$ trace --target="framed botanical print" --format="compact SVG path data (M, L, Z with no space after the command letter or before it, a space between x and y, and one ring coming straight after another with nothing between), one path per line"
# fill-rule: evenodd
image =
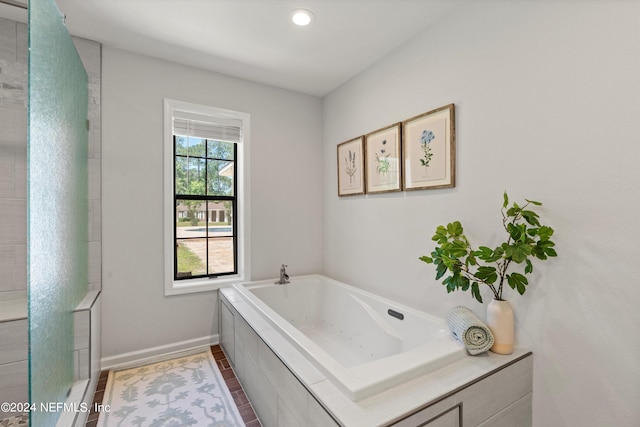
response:
M402 146L404 161L404 190L430 189L451 187L455 187L455 112L454 103L417 116L402 122Z
M364 152L363 136L338 144L337 149L338 190L338 196L344 196L365 194Z
M370 133L365 136L366 172L366 192L370 194L396 191L400 191L402 186L401 177L401 168L402 164L401 149L401 123L395 124Z

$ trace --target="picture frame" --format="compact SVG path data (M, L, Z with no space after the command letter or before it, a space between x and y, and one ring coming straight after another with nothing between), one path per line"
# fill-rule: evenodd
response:
M402 190L402 166L401 143L401 131L402 123L401 122L382 128L365 135L366 177L366 194L393 192Z
M402 122L402 137L404 189L409 190L434 189L440 188L455 187L455 104L450 104L411 118Z
M365 194L365 180L364 143L364 135L339 144L338 143L337 150L338 189L338 196L348 196Z

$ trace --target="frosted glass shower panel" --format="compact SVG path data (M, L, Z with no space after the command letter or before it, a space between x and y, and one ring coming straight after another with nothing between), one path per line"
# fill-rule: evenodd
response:
M29 130L28 153L28 286L29 308L29 365L30 401L39 406L41 402L64 402L74 379L73 370L73 310L87 292L88 204L87 187L87 143L88 139L87 120L88 94L87 75L56 4L53 0L30 1L29 10ZM36 411L31 413L31 426L55 425L60 413L56 412Z

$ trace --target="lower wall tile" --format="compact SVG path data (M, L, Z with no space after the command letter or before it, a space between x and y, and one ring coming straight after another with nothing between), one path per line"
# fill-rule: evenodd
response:
M0 353L0 365L27 360L28 356L28 322L25 318L21 320L17 320L4 322L0 322ZM5 384L0 380L0 388Z
M2 385L0 388L0 402L28 402L28 364L27 359L23 361L0 365L0 384ZM3 413L3 416L14 414Z

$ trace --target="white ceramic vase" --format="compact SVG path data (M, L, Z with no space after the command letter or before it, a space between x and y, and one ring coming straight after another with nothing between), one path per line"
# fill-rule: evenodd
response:
M515 336L514 331L514 314L509 302L505 300L499 300L493 299L489 304L487 308L487 324L494 336L494 343L490 350L499 354L510 354L513 352Z

